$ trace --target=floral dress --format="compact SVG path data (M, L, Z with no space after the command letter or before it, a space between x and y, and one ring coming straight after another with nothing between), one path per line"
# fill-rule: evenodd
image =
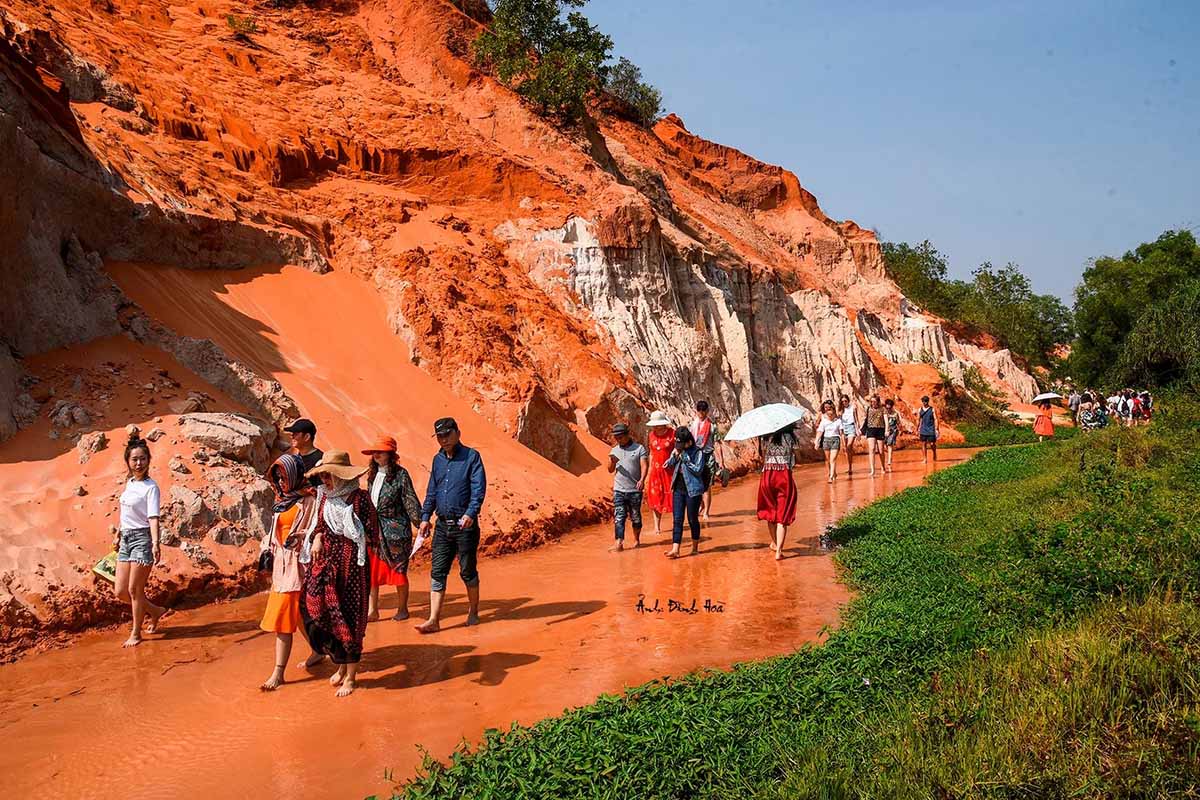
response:
M317 522L311 536L322 535L322 547L316 556L309 555L310 567L304 577L301 596L301 614L307 636L314 652L327 655L337 664L356 663L360 660L367 622L370 579L367 548L376 547L379 539L378 519L368 493L356 488L342 500L332 499L321 492L317 514ZM336 533L333 526L353 532L351 536ZM310 546L306 541L305 555L309 554ZM348 518L351 509L354 519Z
M647 501L651 510L659 514L664 514L672 511L671 471L663 467L673 450L675 441L673 430L668 426L659 426L651 429L648 439L649 461L649 472L646 483Z

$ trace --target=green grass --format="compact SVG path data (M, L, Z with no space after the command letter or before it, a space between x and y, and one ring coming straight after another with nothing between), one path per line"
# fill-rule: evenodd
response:
M1030 425L1017 425L1007 421L991 421L984 424L964 423L956 424L955 428L965 437L964 443L956 445L944 445L948 447L989 447L1037 443L1037 436ZM1059 425L1055 429L1054 438L1059 441L1073 438L1078 432L1077 428Z
M634 797L638 798L860 796L1022 797L1195 796L1200 785L1194 758L1200 738L1196 685L1195 583L1200 574L1200 525L1196 510L1200 477L1200 413L1191 405L1161 412L1153 429L1115 429L1064 441L991 450L914 488L849 515L835 531L843 577L857 594L839 628L822 647L806 647L788 656L646 685L530 726L488 731L480 747L455 753L447 764L428 760L420 776L398 790L405 798Z

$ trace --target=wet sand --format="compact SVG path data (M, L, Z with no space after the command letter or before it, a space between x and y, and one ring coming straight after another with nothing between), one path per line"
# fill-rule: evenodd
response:
M0 669L0 776L10 797L57 796L76 798L255 797L360 797L389 789L383 771L404 779L420 764L419 746L443 759L462 738L475 743L485 728L532 722L650 679L791 652L835 623L849 593L836 581L832 557L818 546L818 534L848 510L920 482L929 471L915 451L899 452L896 473L826 484L818 464L796 468L800 512L782 562L772 560L763 524L753 518L757 479L742 480L719 494L698 555L674 561L663 558L670 536L654 537L649 517L641 549L607 553L613 535L609 524L585 529L538 550L482 561L483 625L464 628L465 598L453 572L444 631L422 638L411 628L427 607L427 570L413 572L413 620L393 623L394 595L385 595L384 620L369 626L358 691L350 698L336 699L323 666L310 677L289 666L290 683L273 694L257 690L273 664L273 636L257 629L266 595L175 614L139 648L121 650L124 629L90 632L68 649L36 655ZM637 612L640 595L666 609L671 599L702 608L697 614ZM938 468L963 462L973 451L946 452ZM703 611L705 599L722 604L721 613ZM308 652L298 636L292 663Z

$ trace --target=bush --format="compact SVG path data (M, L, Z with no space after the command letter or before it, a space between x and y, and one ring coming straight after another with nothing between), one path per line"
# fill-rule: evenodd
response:
M605 87L609 93L629 106L636 120L645 127L650 127L660 118L662 110L662 95L658 89L642 80L641 69L623 56L616 65L608 71Z
M587 0L498 0L494 6L492 25L478 36L474 43L476 65L494 70L498 79L535 105L540 112L568 121L580 119L585 113L587 97L602 87L612 41L590 24L583 14L573 11L563 16L564 8L581 8Z
M1200 278L1189 282L1162 302L1146 310L1139 319L1124 342L1115 372L1123 385L1153 388L1176 386L1194 393L1200 391Z
M248 40L250 35L258 32L256 20L251 16L242 17L232 14L227 14L226 19L227 25L233 33L235 37L244 40Z

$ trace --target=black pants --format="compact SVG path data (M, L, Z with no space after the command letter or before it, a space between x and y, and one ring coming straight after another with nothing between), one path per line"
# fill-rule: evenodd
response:
M480 538L480 530L477 523L469 528L460 528L457 524L457 520L444 520L439 517L435 522L431 560L431 590L435 592L444 591L451 565L457 555L460 575L465 586L470 587L478 585L477 554Z
M673 521L672 540L674 544L680 544L682 540L685 512L693 541L699 541L701 529L699 519L700 508L703 498L701 494L690 498L686 491L674 490L673 495Z

